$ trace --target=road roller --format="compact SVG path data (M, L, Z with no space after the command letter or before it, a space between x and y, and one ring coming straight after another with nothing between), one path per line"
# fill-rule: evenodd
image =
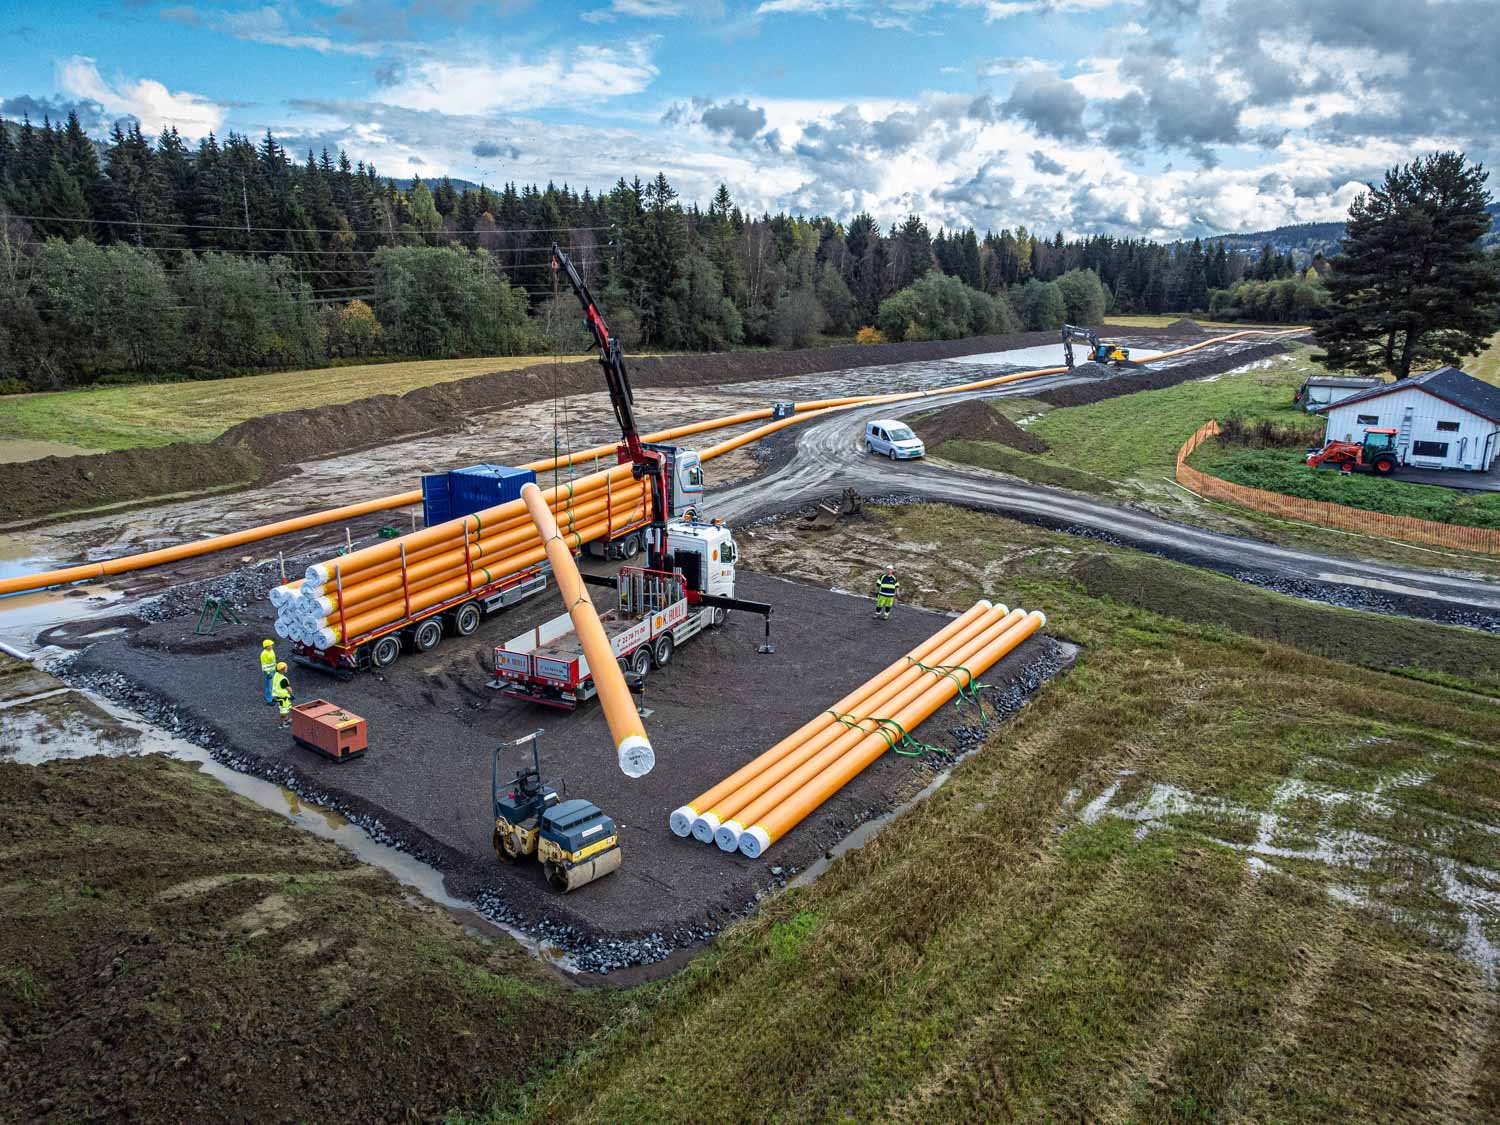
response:
M612 819L591 802L581 799L560 799L557 789L542 779L539 757L540 730L497 746L492 761L493 845L501 863L513 863L533 854L541 863L550 887L561 893L572 892L618 869L622 856L616 827ZM530 743L533 765L516 770L512 784L503 794L499 781L499 765L502 752Z

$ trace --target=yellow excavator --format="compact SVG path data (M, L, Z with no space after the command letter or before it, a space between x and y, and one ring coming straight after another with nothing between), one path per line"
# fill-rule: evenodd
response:
M1071 369L1076 365L1072 341L1079 340L1086 341L1089 346L1087 361L1118 366L1122 366L1129 362L1129 350L1116 344L1108 344L1100 340L1098 334L1092 329L1066 324L1062 327L1062 339L1066 367Z

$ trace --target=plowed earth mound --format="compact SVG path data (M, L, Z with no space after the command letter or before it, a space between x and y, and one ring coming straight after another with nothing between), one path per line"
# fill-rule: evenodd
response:
M956 440L994 442L1028 453L1044 453L1049 445L1039 437L1021 428L1004 415L978 400L969 400L914 420L912 426L930 450L934 450L944 442Z

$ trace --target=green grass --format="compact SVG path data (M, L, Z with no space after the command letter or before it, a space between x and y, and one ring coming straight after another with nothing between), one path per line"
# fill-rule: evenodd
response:
M343 403L378 394L402 394L417 388L501 370L512 370L553 361L552 356L523 356L365 364L217 380L121 386L0 398L0 444L7 438L57 442L97 451L160 446L176 441L207 442L237 423L266 414ZM566 362L586 357L558 357Z
M1053 463L1044 455L1030 454L992 442L968 441L949 441L941 444L933 453L945 459L1015 476L1037 483L1108 496L1116 490L1112 482L1102 477Z
M1234 483L1303 498L1329 502L1388 514L1484 528L1500 528L1500 493L1466 494L1456 489L1378 478L1365 474L1345 474L1332 470L1316 470L1305 464L1305 454L1299 450L1251 449L1208 442L1192 458L1193 466Z
M1487 349L1477 357L1472 357L1460 365L1461 369L1474 376L1495 385L1500 385L1500 333L1497 333L1491 340Z
M1144 328L1160 328L1165 327L1184 317L1194 320L1201 327L1214 329L1241 330L1256 328L1265 328L1275 330L1282 330L1297 326L1287 325L1213 321L1201 318L1193 314L1181 313L1166 314L1116 315L1108 315L1105 319L1106 325L1113 326Z

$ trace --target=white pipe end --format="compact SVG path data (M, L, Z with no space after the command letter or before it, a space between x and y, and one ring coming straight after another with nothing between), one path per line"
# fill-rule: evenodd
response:
M694 820L697 814L695 810L687 804L676 809L670 814L669 823L672 832L679 837L688 837L692 832Z
M309 634L310 640L303 643L310 643L318 650L325 650L335 644L338 639L336 630L329 628L321 628Z
M1045 613L1041 611L1033 611L1039 619L1039 627L1045 627L1047 620Z
M1004 603L996 603L992 608L997 609L1002 616L1009 614L1010 610L1008 606Z
M716 834L721 824L719 819L712 811L697 816L690 827L693 837L705 844L711 844L715 842Z
M739 845L741 836L744 830L742 825L738 821L732 820L716 828L713 839L719 848L726 852L734 852Z
M749 858L754 859L759 858L769 847L771 843L768 833L758 825L744 832L739 841L739 851Z
M978 605L987 609L992 607L992 603L988 599L980 598L977 603Z
M305 572L305 581L314 584L323 584L330 580L330 573L324 564L313 564L308 567Z
M618 745L618 763L622 771L631 778L637 778L647 775L654 767L655 761L654 752L650 743L645 737L637 735L629 735Z

